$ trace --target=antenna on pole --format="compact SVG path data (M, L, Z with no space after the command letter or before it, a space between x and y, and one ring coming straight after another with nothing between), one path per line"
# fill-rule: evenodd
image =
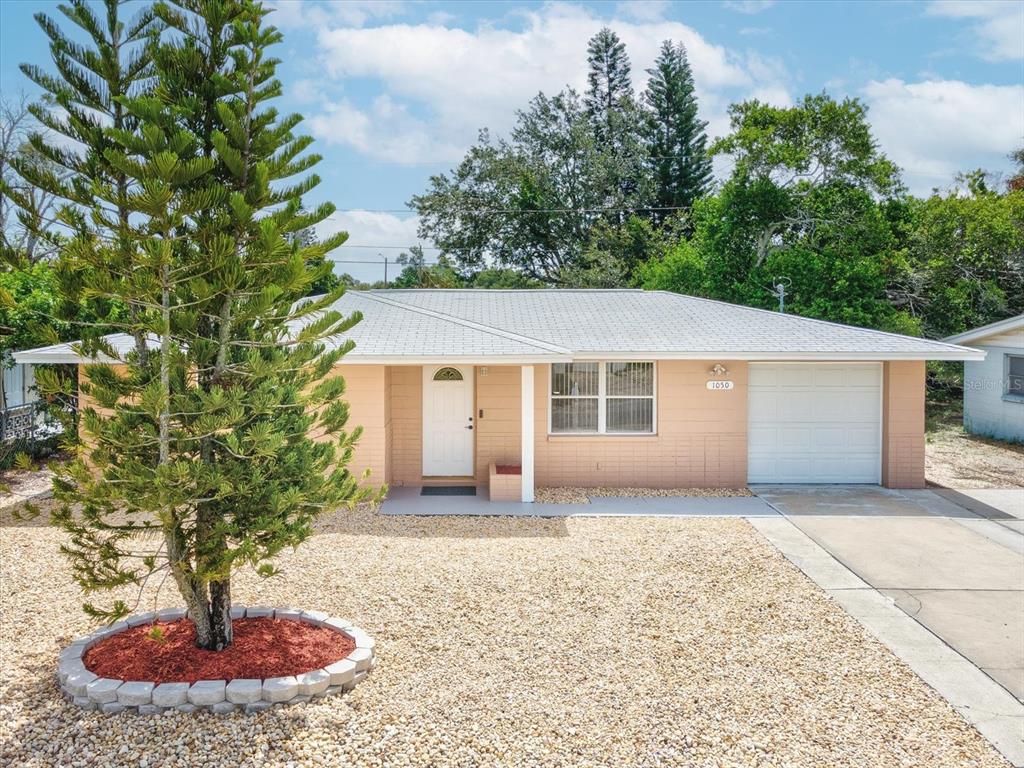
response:
M790 278L783 276L774 278L774 283L771 290L772 294L778 298L778 311L785 314L785 299L787 295L787 289L792 283Z

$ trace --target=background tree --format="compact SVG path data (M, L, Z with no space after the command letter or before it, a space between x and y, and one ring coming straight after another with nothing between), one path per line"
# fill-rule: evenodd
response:
M68 230L81 232L91 225L96 227L96 236L116 243L103 267L110 275L125 271L135 258L128 199L132 191L128 174L110 163L107 153L113 148L110 131L137 131L140 122L126 111L122 100L146 91L152 84L153 69L150 42L160 29L151 9L143 8L127 23L120 16L123 4L117 0L103 0L104 18L99 18L86 0L74 0L60 7L61 15L90 41L84 45L69 38L53 19L40 12L34 18L48 38L55 75L33 64L21 64L21 71L47 94L45 99L29 108L43 130L32 131L26 142L31 151L16 157L12 165L23 181L24 192L11 192L24 224L35 223L32 235L37 241L60 244ZM64 321L75 321L83 302L98 302L95 312L99 317L119 311L105 298L87 296L59 304L58 315ZM37 202L47 199L64 201L54 222L49 222ZM98 208L96 187L110 188L114 192ZM87 210L96 213L93 223L85 220ZM137 345L145 351L142 335L136 338ZM52 141L53 136L63 137L64 141ZM128 307L129 314L138 310Z
M588 86L584 101L589 116L593 123L595 134L600 143L611 146L622 145L621 137L632 117L634 95L631 80L631 67L625 46L614 31L605 26L587 44Z
M419 236L429 239L454 258L464 275L494 266L520 271L524 280L553 285L578 285L592 278L604 286L617 274L629 282L637 259L636 253L612 254L589 248L595 226L623 227L634 212L649 210L653 200L641 114L632 91L629 62L623 44L611 30L603 29L588 43L589 87L583 99L571 88L551 97L539 93L525 109L517 112L515 125L507 139L493 139L486 129L453 172L432 176L427 191L410 200L420 217Z
M451 260L442 254L434 264L428 264L422 247L417 245L410 248L408 253L402 252L395 261L403 267L402 271L389 287L398 289L411 288L457 288L466 287L467 281L456 270Z
M527 277L551 284L559 284L563 270L579 266L592 227L600 220L615 219L643 203L637 193L627 191L621 160L601 147L594 136L591 121L578 95L570 90L550 98L541 94L532 100L528 109L517 113L517 121L508 140L493 141L485 130L453 173L432 176L428 192L413 197L411 203L420 216L419 234L453 256L462 269L476 270L492 264L520 269Z
M39 233L49 229L54 213L55 196L51 193L25 184L15 171L15 164L34 165L41 171L59 173L33 149L28 140L33 128L33 120L26 97L22 95L16 101L0 97L0 250L7 265L25 263L34 264L55 254L54 236L41 241ZM26 203L19 208L16 198Z
M359 316L344 317L330 309L341 288L320 299L302 299L328 268L308 266L345 240L345 232L304 247L294 236L330 215L334 207L326 204L303 214L301 197L318 183L312 174L290 183L320 159L305 152L312 140L294 134L299 116L280 117L270 103L282 91L266 49L282 37L262 22L266 11L248 0L196 4L190 0L153 7L168 33L151 48L155 92L121 96L117 101L134 128L97 125L107 144L102 157L125 181L94 182L79 165L69 189L91 182L94 200L65 248L61 290L69 300L91 295L131 309L123 321L105 318L135 339L127 351L118 351L97 332L83 328L82 352L94 355L102 350L123 365L122 370L98 361L87 366L83 389L94 404L81 411L86 444L55 479L56 520L71 536L64 549L79 582L88 592L169 577L178 587L195 624L198 646L217 651L231 644L231 572L246 565L269 577L277 553L306 539L317 514L370 497L346 467L360 429L348 430L343 378L329 374L350 345L338 340ZM124 615L130 608L120 600L106 609L87 604L86 611L111 619ZM128 222L113 239L104 236L121 205L128 207Z
M912 332L918 327L912 318L888 302L887 286L902 270L896 237L879 202L900 194L899 170L879 151L871 135L864 107L855 100L836 102L824 94L806 97L796 108L778 108L751 101L731 107L732 133L715 143L713 151L731 155L734 170L717 195L702 198L694 205L692 249L669 249L661 259L670 263L644 268L644 287L687 291L753 306L775 307L771 287L780 276L791 281L788 311L841 322Z
M982 177L977 172L961 177L962 184L945 194L934 194L925 200L910 199L903 210L900 231L904 268L889 285L889 300L920 320L924 333L930 337L939 338L1024 312L1024 190L1000 192L980 182Z
M654 218L659 221L668 217L671 212L663 209L690 209L695 201L706 194L712 181L712 161L707 152L706 122L699 119L693 78L683 45L664 41L653 69L646 70L650 76L644 96L644 104L647 110L647 135L650 172L653 178L655 207Z

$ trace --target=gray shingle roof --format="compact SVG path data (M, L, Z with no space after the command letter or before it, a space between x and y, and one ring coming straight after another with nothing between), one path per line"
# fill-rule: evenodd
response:
M346 362L403 361L412 363L431 359L536 362L559 359L639 356L652 358L793 359L980 359L983 353L945 343L849 326L672 293L635 290L418 290L349 291L334 307L345 314L359 310L364 318L346 335L357 344L346 358ZM45 362L43 358L70 351L69 344L15 355L18 362Z
M887 358L961 359L971 355L971 351L940 342L843 325L667 292L634 290L541 290L386 290L347 294L336 307L343 312L357 306L369 317L366 298L386 304L389 318L396 318L403 312L430 312L415 319L403 319L413 327L443 318L450 323L467 323L514 335L521 343L552 346L550 350L537 349L538 354L562 352L574 356L634 354L685 356L779 357L787 354ZM370 346L381 354L434 354L421 349L413 338L384 339L367 325L364 346L360 351L360 325L353 333L359 352ZM511 339L494 339L493 354L501 354ZM462 347L454 344L441 348L449 354ZM508 354L519 354L523 349L517 345Z

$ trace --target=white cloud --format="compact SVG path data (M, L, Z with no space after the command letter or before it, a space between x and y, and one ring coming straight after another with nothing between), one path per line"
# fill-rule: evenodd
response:
M670 6L669 0L625 0L616 4L616 12L626 17L648 22L661 20Z
M663 39L684 42L693 70L703 116L715 129L724 127L727 103L754 93L788 97L788 75L777 61L771 66L711 43L690 27L677 22L607 20L578 5L555 3L518 13L515 29L484 25L472 31L436 23L384 25L364 28L324 28L319 34L321 65L325 76L341 82L354 77L378 80L389 100L368 106L351 102L329 103L311 122L317 137L349 146L373 156L396 161L447 159L450 153L457 157L474 139L482 126L503 135L514 122L514 109L523 106L539 91L555 93L568 84L582 91L586 84L585 41L607 23L625 42L633 65L634 86L641 90Z
M396 16L405 10L407 4L398 0L328 0L324 2L315 2L311 0L271 0L266 4L274 11L269 18L270 23L282 29L315 29L333 22L351 26L359 27L371 20Z
M904 177L913 192L926 195L933 187L948 188L955 173L981 166L990 171L1004 170L1010 165L1005 155L1019 146L1024 138L1024 88L1016 86L975 85L953 80L930 80L910 84L896 78L883 81L871 81L861 91L870 109L868 117L884 152L905 170Z
M337 264L336 273L347 273L368 283L384 279L384 258L390 262L389 278L395 277L400 269L394 264L401 251L417 244L429 246L428 242L420 240L416 234L418 220L416 216L400 217L393 214L361 210L337 211L317 226L317 234L322 237L341 231L348 231L349 237L345 244L329 255ZM427 250L428 262L436 254L436 250ZM356 263L365 261L373 262L368 264Z
M752 15L760 13L770 8L775 4L775 0L725 0L724 6L729 9L743 14Z
M346 100L325 103L321 111L308 120L308 126L313 136L328 143L348 146L364 154L391 162L410 164L426 159L433 161L456 162L464 153L464 145L451 143L435 135L428 123L411 115L406 105L397 102L389 95L383 94L376 97L368 109L363 110Z
M993 61L1024 59L1024 3L1013 0L939 0L928 7L928 15L974 21L970 29L978 39L980 46L979 54L982 58Z

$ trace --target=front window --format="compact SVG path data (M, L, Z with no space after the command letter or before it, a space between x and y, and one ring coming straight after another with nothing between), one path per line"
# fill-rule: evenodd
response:
M1005 395L1024 398L1024 356L1007 355L1007 377Z
M556 434L654 434L655 410L655 371L653 362L579 362L552 364L551 369L551 433Z

